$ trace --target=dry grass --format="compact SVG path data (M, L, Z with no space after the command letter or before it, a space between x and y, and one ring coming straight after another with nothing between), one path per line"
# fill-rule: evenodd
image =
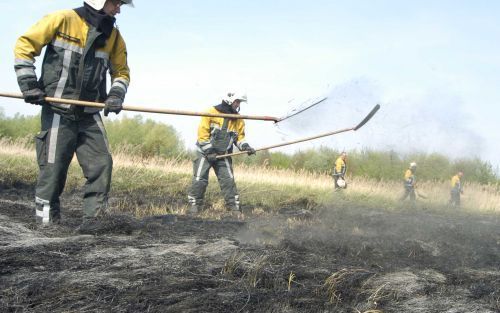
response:
M236 252L231 255L226 261L221 271L221 274L226 275L234 275L237 269L239 269L242 265L246 256L245 254L240 252Z
M319 202L332 201L332 195L333 185L331 177L323 174L310 173L305 171L283 170L261 167L237 166L235 170L235 175L241 195L246 199L252 199L252 204L265 203L270 207L274 205L282 205L300 198L306 198ZM128 155L124 153L114 152L115 171L113 183L113 188L127 192L140 187L149 189L157 187L156 192L161 193L168 189L179 194L184 194L190 183L190 178L192 174L192 162L185 160L146 159ZM342 191L342 197L351 201L373 202L377 205L397 207L399 198L403 190L402 183L393 181L378 181L361 177L349 177L348 181L349 185L347 189ZM462 197L463 210L500 213L500 192L497 186L483 185L466 182L464 188L465 193ZM449 200L449 187L448 182L427 182L419 182L418 191L428 199L419 199L420 203L436 206L446 206ZM5 140L0 140L0 155L4 156L0 161L0 166L5 167L10 164L4 164L6 157L13 158L23 158L31 160L31 167L36 169L35 152L27 142L15 143ZM214 193L214 198L218 198L218 189L213 187L218 185L212 174L207 197ZM157 208L153 206L150 211L164 211L164 208ZM222 203L214 201L215 208L222 207ZM186 209L180 206L177 210L181 212ZM69 180L68 185L73 185Z
M462 202L462 206L465 210L500 213L500 194L498 187L490 185L483 185L476 183L466 183L464 185L464 193L461 198ZM347 193L351 192L360 193L369 196L374 196L386 198L396 203L403 193L402 182L386 181L375 182L369 179L356 177L351 180L350 188ZM418 183L417 192L426 198L424 199L419 197L418 201L424 203L441 206L447 206L450 198L450 188L448 182L425 181Z
M266 268L269 264L268 255L257 255L251 256L240 252L236 252L231 255L226 261L221 271L221 274L229 276L240 275L242 280L252 288L256 288L261 281L265 272L268 274L272 274Z
M371 272L363 269L350 268L352 269L342 269L334 273L327 278L322 286L322 290L326 292L328 299L330 303L340 303L342 300L342 294L344 289L351 288L352 282L357 276L362 275L371 275Z
M291 290L292 283L295 283L296 275L292 270L289 275L288 282L288 292L292 291Z

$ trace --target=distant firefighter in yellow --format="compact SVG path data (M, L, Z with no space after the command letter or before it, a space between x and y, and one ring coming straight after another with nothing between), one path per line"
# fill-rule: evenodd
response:
M335 188L336 191L341 189L345 189L347 186L345 179L345 175L347 170L347 154L346 152L342 152L338 158L337 158L334 166L332 175L334 180Z
M461 179L463 175L463 172L459 171L458 173L451 178L450 204L452 207L459 208L461 199L461 194L463 194L463 189Z
M416 194L415 190L416 186L416 171L417 165L415 162L411 162L409 167L406 171L404 175L404 193L400 200L402 201L409 197L410 201L415 202L416 198Z

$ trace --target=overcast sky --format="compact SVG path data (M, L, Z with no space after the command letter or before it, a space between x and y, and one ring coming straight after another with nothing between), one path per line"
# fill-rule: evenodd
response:
M500 165L500 41L500 1L460 1L353 0L349 1L320 0L214 1L191 0L175 1L135 0L135 8L123 7L117 23L127 43L131 73L131 83L125 104L137 106L199 111L217 103L229 88L240 88L248 91L249 103L242 106L241 113L246 114L281 116L305 102L324 96L329 97L320 107L277 127L269 122L247 121L247 138L256 148L355 125L378 102L383 107L372 121L358 131L296 145L283 151L327 145L339 149L390 149L404 153L414 151L437 152L453 157L478 156L496 166ZM0 0L0 27L5 31L0 38L0 83L2 92L18 92L13 65L13 49L15 40L42 16L56 10L78 7L83 1L41 0ZM187 147L194 145L199 118L152 114L143 115L173 125L181 134ZM0 99L0 108L9 116L19 113L27 115L36 114L40 109L16 100ZM122 113L117 117L132 116L136 113Z

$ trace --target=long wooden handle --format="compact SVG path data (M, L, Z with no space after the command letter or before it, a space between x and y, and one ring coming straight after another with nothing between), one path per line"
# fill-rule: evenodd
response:
M257 151L267 150L271 149L284 146L298 143L308 141L315 139L332 135L340 133L350 131L355 129L353 128L345 128L347 129L343 129L330 132L314 136L301 139L284 143L269 146L256 149L254 150ZM248 154L247 153L246 151L240 151L238 152L232 153L230 154L220 155L216 157L218 159L226 157L244 154Z
M278 122L279 118L270 116L255 116L251 115L229 114L225 114L221 113L219 114L204 112L184 111L178 110L162 109L142 107L136 106L124 105L122 110L152 113L170 114L175 115L200 116L229 118L240 119L258 120ZM104 108L104 103L77 100L57 98L49 97L45 97L45 101L56 103L90 107L99 108ZM7 93L0 93L0 97L4 97L22 99L24 98L21 94Z
M378 103L363 120L354 127L342 129L325 133L318 135L305 138L297 140L279 144L274 145L260 148L256 149L255 151L267 150L279 147L293 144L307 141L319 138L333 135L349 131L356 131L366 124L376 113L380 109L380 105ZM244 154L248 154L246 151L242 151L234 153L222 155L215 157L218 159L226 157Z

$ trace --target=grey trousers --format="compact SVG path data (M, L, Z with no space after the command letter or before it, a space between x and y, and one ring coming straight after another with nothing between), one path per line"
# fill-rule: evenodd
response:
M414 187L405 186L405 190L403 195L400 199L400 201L402 201L409 197L410 201L415 202L416 200L416 195Z
M455 207L459 208L460 206L461 199L460 195L460 191L453 189L452 189L450 193L450 206L451 204L454 208Z
M333 177L335 189L336 190L342 189L341 188L338 184L337 182L339 178L345 179L344 178L341 174L333 174Z
M99 113L86 115L82 114L77 120L69 119L53 112L48 105L44 105L41 116L41 131L35 136L37 159L39 170L39 174L36 186L35 199L37 206L37 216L44 218L57 219L60 215L60 202L59 198L64 188L70 163L75 153L86 180L84 188L84 216L89 217L94 217L102 210L107 209L107 201L110 188L112 169L113 164L103 123Z
M193 162L193 175L192 184L188 194L188 200L191 205L203 206L205 192L208 185L209 175L210 168L213 168L218 179L219 185L224 197L226 206L232 210L240 210L240 203L239 196L234 179L232 164L232 160L231 157L220 159L210 164L201 152L197 152L196 158Z

